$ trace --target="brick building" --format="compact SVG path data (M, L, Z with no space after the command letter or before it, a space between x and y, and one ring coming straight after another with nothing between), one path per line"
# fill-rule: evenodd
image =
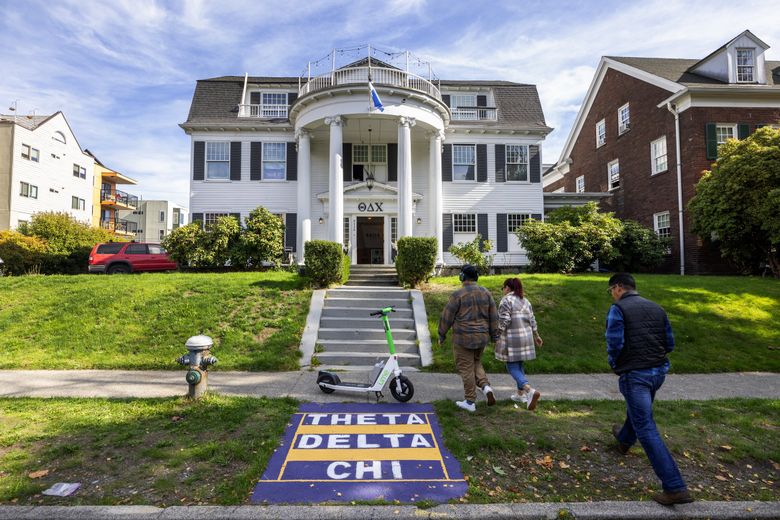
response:
M549 192L610 192L600 203L604 210L614 211L619 218L632 219L654 229L659 235L672 237L672 247L664 270L691 274L729 271L718 252L691 232L686 206L695 193L695 185L717 156L719 145L729 138L745 138L759 126L780 124L780 61L765 60L767 45L749 31L745 31L703 59L642 58L636 57L602 57L593 80L557 163L544 177L544 191Z

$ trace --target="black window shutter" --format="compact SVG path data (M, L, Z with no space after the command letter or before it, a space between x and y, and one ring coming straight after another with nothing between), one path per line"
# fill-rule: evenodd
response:
M192 213L191 216L191 223L193 223L200 222L202 226L204 219L204 214L202 213Z
M705 139L706 137L706 158L713 160L717 159L717 155L718 149L716 131L716 123L707 123L706 126Z
M241 225L241 213L230 213L230 216L236 219L240 227Z
M397 180L398 147L397 143L387 143L387 158L388 180L390 182L396 182Z
M501 144L495 144L495 172L496 182L506 182L506 173L505 166L506 168L505 151L505 145Z
M241 181L241 158L242 142L231 142L230 153L230 181Z
M343 177L344 181L352 181L352 143L343 143L342 148L342 155Z
M442 95L442 100L446 106L447 105L448 107L452 106L450 104L450 95Z
M452 182L452 144L444 144L442 147L442 158L441 162L442 170L442 181Z
M262 180L262 142L250 142L250 180Z
M259 92L251 92L250 95L250 104L257 105L261 104L261 93Z
M453 214L442 214L443 224L443 235L442 239L443 251L447 252L453 243Z
M541 160L538 145L530 145L529 150L530 182L537 183L541 182Z
M531 214L531 218L538 221L542 221L542 214Z
M486 107L487 105L487 96L485 95L477 95L477 106L480 107Z
M297 237L297 213L286 213L285 236L285 247L292 248L292 251L296 251Z
M497 232L497 239L496 244L497 252L508 252L508 239L507 218L507 214L496 214Z
M194 144L193 171L193 180L204 180L205 164L205 142L201 141L195 141Z
M297 181L297 157L296 142L287 142L286 169L286 180L291 181Z
M749 125L745 123L742 123L738 124L738 139L741 139L739 140L745 139L749 136L750 132Z
M288 93L287 96L288 105L292 105L295 101L297 99L298 95L297 93Z
M477 216L477 230L479 235L481 235L480 246L480 250L485 251L484 242L489 239L488 222L488 214L480 213Z
M476 147L477 175L477 182L487 182L487 144L477 144Z

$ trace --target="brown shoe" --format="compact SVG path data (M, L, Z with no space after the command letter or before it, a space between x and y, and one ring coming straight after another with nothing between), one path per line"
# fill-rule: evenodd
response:
M616 424L617 425L613 425L612 430L613 435L618 442L617 448L618 452L622 454L622 455L626 455L630 449L631 446L625 443L619 441L619 432L621 431L622 427Z
M690 503L695 500L690 496L689 491L686 489L678 492L667 492L665 491L652 497L656 502L662 505L667 506L678 504Z

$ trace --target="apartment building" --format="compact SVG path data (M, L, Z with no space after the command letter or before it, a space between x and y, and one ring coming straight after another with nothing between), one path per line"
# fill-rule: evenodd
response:
M121 236L134 236L137 230L136 224L120 217L120 210L135 210L138 206L138 197L118 188L120 186L138 184L135 180L121 173L106 166L91 152L87 148L86 153L93 157L95 163L94 167L95 183L93 191L93 203L92 226L100 227Z
M142 242L158 243L175 229L187 223L188 215L188 210L180 205L167 200L140 200L134 210L123 210L119 211L120 218L128 223L134 230L134 240Z

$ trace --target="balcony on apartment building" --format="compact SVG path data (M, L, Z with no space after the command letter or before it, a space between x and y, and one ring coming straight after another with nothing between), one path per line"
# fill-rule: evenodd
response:
M116 218L114 219L105 220L101 219L100 223L102 228L117 234L126 235L134 235L138 230L138 223Z
M439 80L435 79L429 63L421 60L407 51L401 52L388 52L368 45L345 49L335 49L326 56L314 62L309 62L306 69L298 79L298 97L337 88L353 86L366 87L370 78L373 86L395 87L426 95L441 101L442 97L438 86ZM245 80L244 92L238 113L238 117L273 119L287 119L291 100L286 93L262 93L262 97L255 96L255 101L245 105L247 85Z
M137 196L129 194L123 191L114 189L102 189L100 195L101 205L105 207L112 207L116 209L137 209L139 200Z

